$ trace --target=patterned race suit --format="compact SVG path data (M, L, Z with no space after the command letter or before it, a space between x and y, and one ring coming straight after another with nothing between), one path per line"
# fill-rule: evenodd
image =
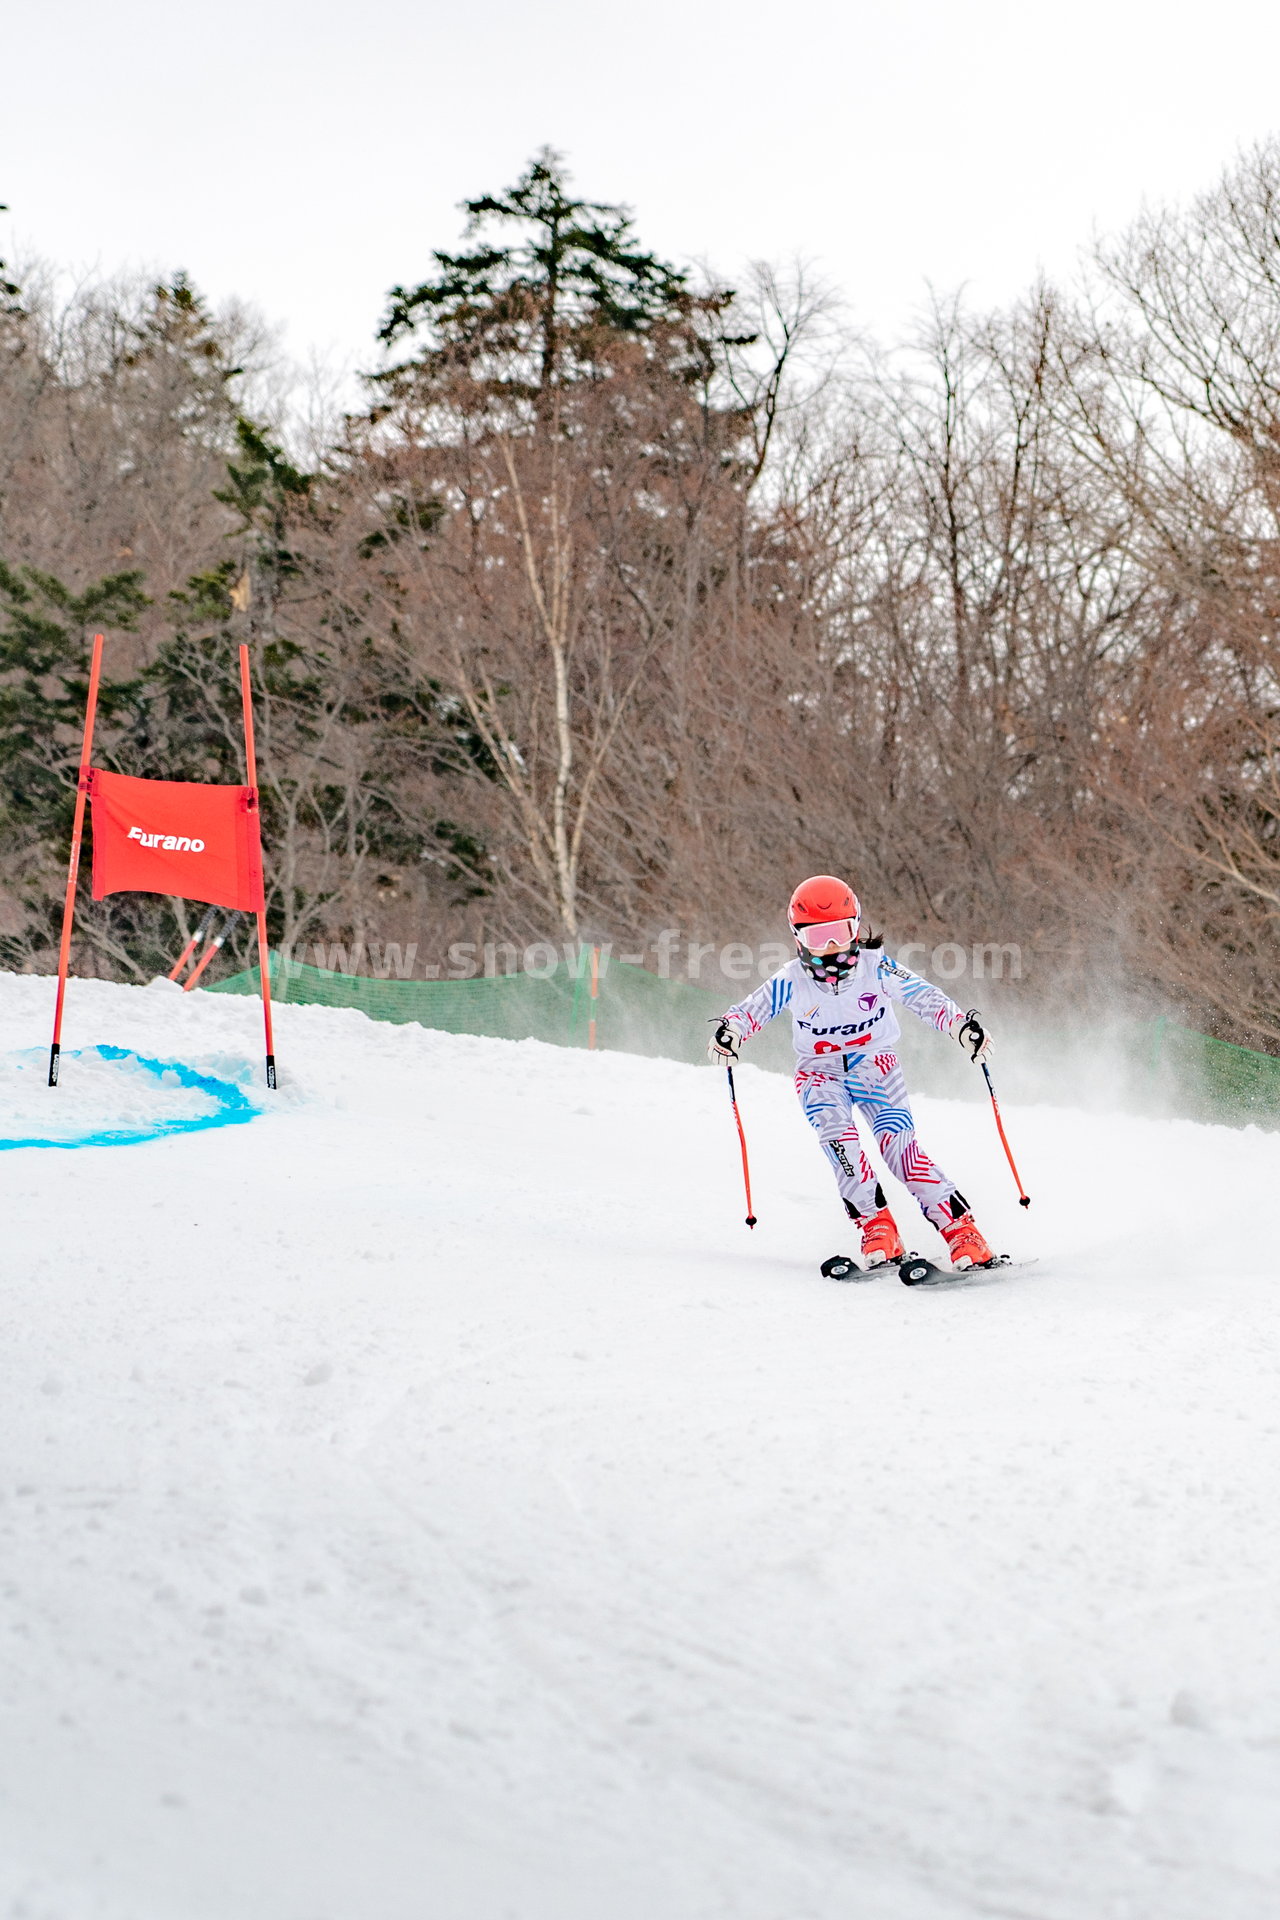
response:
M903 1074L893 1045L901 1035L893 1003L901 1003L941 1033L952 1031L965 1017L960 1008L937 988L876 948L861 950L851 974L838 986L814 982L797 957L724 1014L725 1022L745 1038L755 1034L787 1008L791 1010L797 1066L795 1085L801 1104L832 1166L848 1212L867 1216L884 1203L874 1172L862 1151L854 1109L861 1112L889 1169L907 1187L935 1226L952 1219L955 1185L919 1146Z

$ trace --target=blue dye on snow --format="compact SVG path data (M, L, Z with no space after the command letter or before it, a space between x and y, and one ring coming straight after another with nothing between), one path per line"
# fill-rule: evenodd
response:
M73 1148L131 1145L157 1139L246 1123L256 1118L261 1111L238 1084L201 1073L180 1062L162 1061L143 1057L127 1049L100 1044L85 1051L96 1053L108 1062L129 1061L159 1081L172 1074L181 1086L207 1095L217 1103L215 1110L202 1116L165 1118L91 1132L78 1137L0 1137L0 1151L19 1148ZM64 1067L82 1056L77 1052L60 1056ZM50 1099L58 1100L60 1089L50 1089Z

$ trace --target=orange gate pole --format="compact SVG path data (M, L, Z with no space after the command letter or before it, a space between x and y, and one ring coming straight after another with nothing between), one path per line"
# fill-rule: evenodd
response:
M49 1087L57 1086L59 1077L60 1039L68 969L85 806L89 785L90 762L98 693L104 636L100 632L94 636L86 714L82 744L59 956L58 981L48 1080Z
M274 1089L277 1084L273 1037L266 921L265 910L257 910L257 923L261 994L263 1005L266 1052L266 1080L268 1087ZM248 646L241 643L239 650L241 674L247 775L252 794L251 804L258 813L260 838L260 809L257 787Z

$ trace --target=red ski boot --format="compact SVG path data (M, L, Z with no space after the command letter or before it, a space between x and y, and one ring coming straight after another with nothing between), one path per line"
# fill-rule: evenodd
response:
M876 1266L901 1259L906 1251L892 1213L886 1204L872 1215L860 1219L861 1250L869 1266Z
M971 1213L967 1211L959 1217L939 1226L939 1230L947 1246L953 1267L961 1271L986 1265L993 1259L992 1250L977 1228Z

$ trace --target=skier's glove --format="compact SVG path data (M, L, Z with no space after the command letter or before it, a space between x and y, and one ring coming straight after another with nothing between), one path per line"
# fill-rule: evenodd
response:
M707 1057L714 1064L732 1065L738 1058L741 1041L741 1035L725 1022L721 1020L708 1044Z
M991 1055L991 1039L980 1018L976 1009L969 1009L957 1033L958 1042L969 1051L974 1063L985 1062Z

